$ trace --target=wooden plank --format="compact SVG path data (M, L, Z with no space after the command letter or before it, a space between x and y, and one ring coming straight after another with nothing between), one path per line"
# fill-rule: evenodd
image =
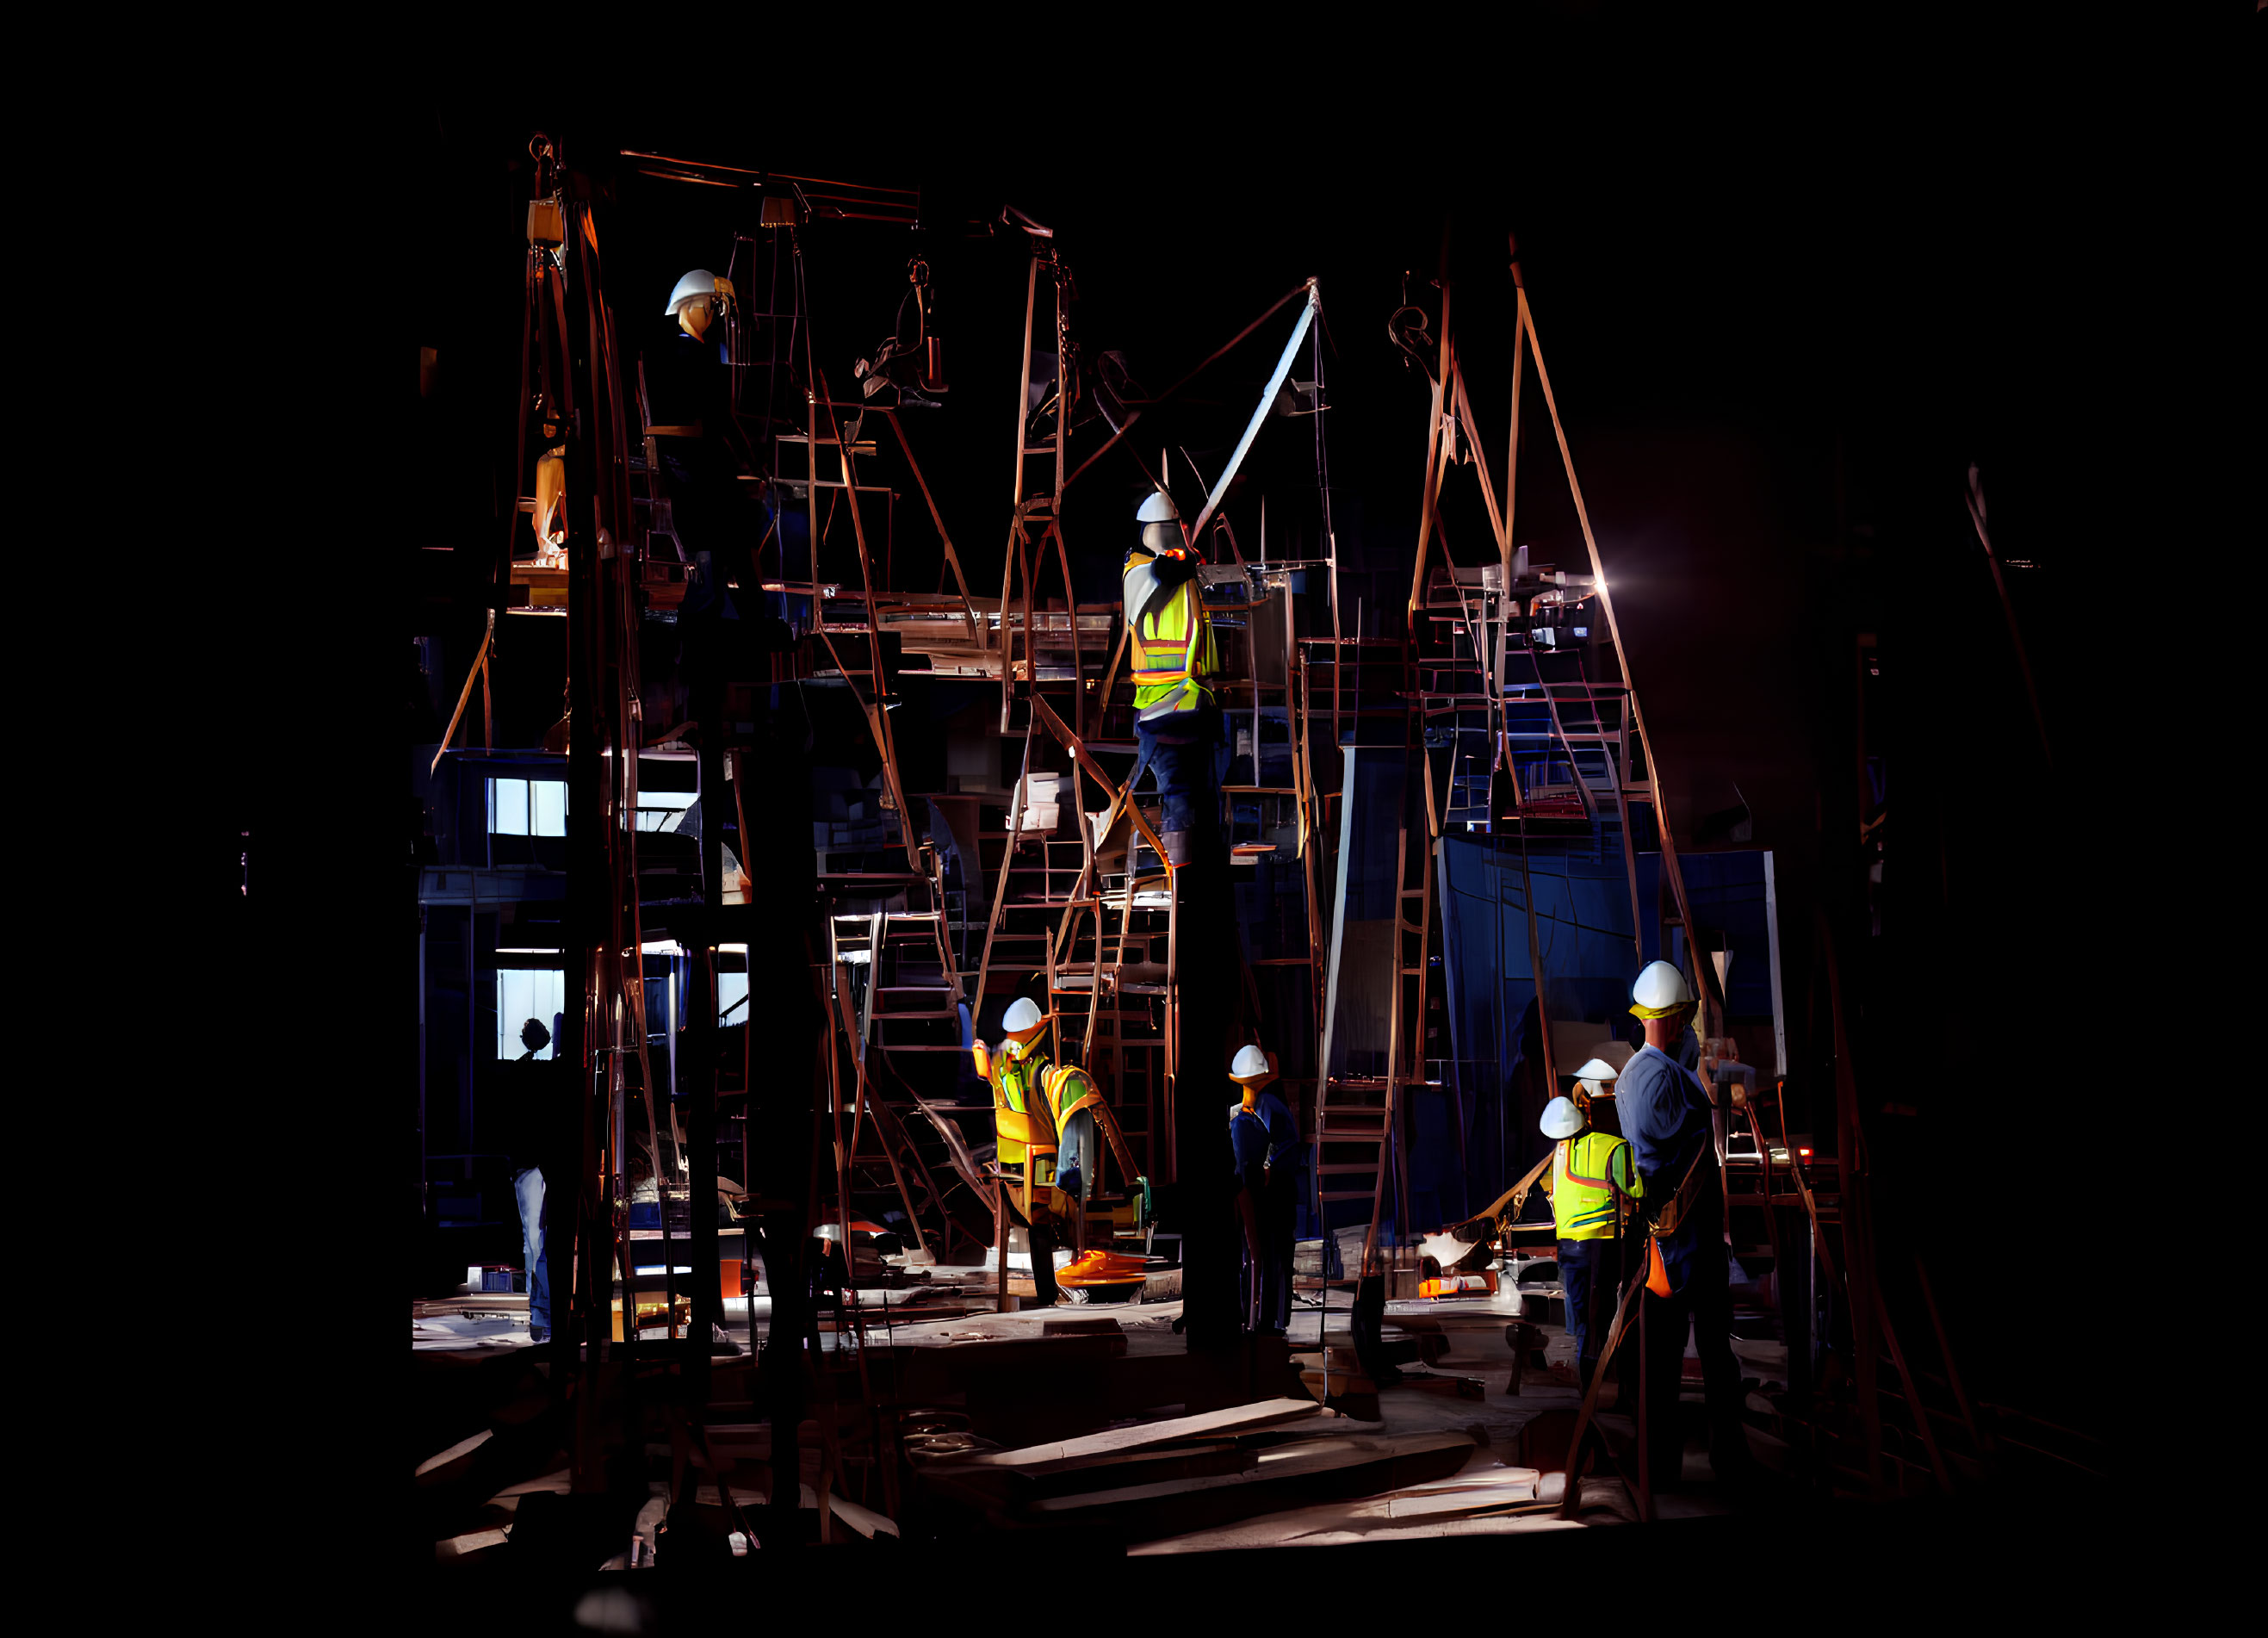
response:
M1367 1499L1254 1517L1228 1527L1173 1537L1136 1550L1152 1553L1218 1550L1229 1547L1292 1545L1328 1532L1334 1537L1351 1531L1374 1537L1380 1524L1408 1524L1423 1519L1441 1522L1469 1518L1488 1511L1535 1502L1540 1475L1535 1469L1499 1465Z
M429 1474L455 1464L467 1457L492 1437L492 1429L484 1429L421 1462L415 1470L415 1477L423 1479Z
M1035 1502L1026 1514L1035 1524L1097 1526L1138 1539L1222 1524L1286 1507L1359 1497L1447 1478L1465 1465L1476 1445L1462 1433L1436 1432L1398 1435L1356 1435L1304 1442L1262 1452L1256 1470L1157 1483Z
M1116 1335L1024 1336L961 1340L957 1338L931 1350L951 1356L963 1367L1035 1364L1059 1366L1124 1357L1129 1348L1123 1333Z
M501 1529L481 1530L436 1542L436 1560L444 1561L469 1557L476 1553L503 1546L509 1542L509 1532Z
M1315 1415L1320 1408L1310 1399L1276 1398L1201 1414L1159 1420L1062 1442L984 1454L964 1465L1035 1472L1055 1471L1130 1450L1175 1442L1253 1431Z
M1404 1373L1401 1385L1439 1394L1448 1394L1467 1399L1480 1400L1485 1396L1483 1379L1468 1376L1425 1373Z
M1034 1504L1035 1513L1068 1514L1133 1503L1180 1499L1208 1491L1350 1472L1410 1459L1454 1457L1447 1472L1462 1467L1476 1443L1462 1432L1427 1432L1392 1435L1355 1435L1304 1441L1262 1452L1258 1467L1249 1472L1161 1482L1044 1500ZM1405 1482L1413 1485L1428 1481L1413 1478Z
M1241 1448L1233 1437L1194 1444L1145 1448L1092 1459L1086 1464L1045 1472L992 1470L982 1477L996 1484L1005 1482L1031 1497L1051 1497L1164 1481L1258 1470L1258 1452Z

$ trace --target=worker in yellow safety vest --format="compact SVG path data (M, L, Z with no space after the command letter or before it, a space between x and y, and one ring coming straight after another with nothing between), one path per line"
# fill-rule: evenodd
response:
M1004 1037L996 1050L977 1040L971 1046L976 1069L989 1082L993 1095L997 1163L1020 1174L1022 1188L1010 1190L1010 1199L1020 1203L1029 1225L1028 1238L1036 1302L1044 1307L1057 1300L1053 1260L1056 1239L1048 1189L1054 1182L1057 1133L1045 1085L1050 1067L1041 1043L1048 1021L1030 998L1020 998L1010 1005L1003 1018Z
M1004 1038L997 1051L978 1041L971 1045L976 1068L993 1090L998 1163L1020 1169L1023 1188L1017 1193L1030 1227L1035 1285L1042 1306L1056 1299L1052 1256L1057 1242L1057 1207L1083 1209L1099 1177L1100 1143L1107 1139L1118 1152L1130 1185L1144 1187L1100 1091L1082 1067L1049 1062L1042 1041L1048 1019L1029 998L1018 998L1003 1016Z
M1602 1132L1619 1136L1618 1119L1615 1111L1613 1084L1619 1074L1615 1066L1594 1056L1574 1072L1575 1088L1570 1097L1588 1123Z
M1160 828L1169 866L1189 863L1199 834L1211 833L1218 823L1222 715L1204 681L1219 671L1211 625L1202 599L1199 556L1182 538L1177 507L1161 489L1146 498L1138 512L1142 538L1127 553L1122 571L1124 616L1129 623L1139 754L1127 788L1131 792L1145 767L1153 771L1163 808Z
M1592 1129L1575 1101L1561 1096L1549 1103L1541 1120L1542 1132L1557 1143L1546 1184L1551 1199L1557 1237L1558 1265L1567 1328L1576 1341L1580 1381L1587 1390L1623 1282L1624 1243L1635 1203L1645 1192L1628 1143L1622 1138ZM1618 1407L1634 1403L1633 1376L1623 1368L1627 1356L1617 1350Z

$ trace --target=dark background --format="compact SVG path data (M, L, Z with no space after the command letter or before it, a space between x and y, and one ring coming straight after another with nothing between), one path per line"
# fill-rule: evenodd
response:
M650 48L593 41L556 77L519 59L418 58L360 123L215 106L186 156L205 313L228 385L193 432L202 491L233 496L185 652L223 726L175 775L198 813L198 891L225 908L222 1044L279 1114L231 1128L293 1208L344 1226L327 1347L383 1360L400 1347L392 1257L411 1169L396 1126L415 998L395 874L416 702L407 639L454 587L423 547L487 545L508 437L526 134L545 129L579 167L626 145L817 176L921 187L953 395L919 452L981 591L1003 535L1022 248L960 233L1009 202L1053 227L1079 280L1078 335L1160 387L1310 273L1324 291L1340 532L1401 595L1418 496L1426 388L1383 331L1403 295L1437 314L1445 224L1460 343L1500 476L1511 312L1504 244L1512 231L1682 834L1739 786L1780 865L1784 905L1820 904L1837 930L1885 1228L1928 1252L1977 1391L2104 1431L2098 1324L2169 1347L2162 1317L2097 1321L2102 1258L2160 1234L2149 1205L2102 1181L2142 1163L2129 1114L2163 1063L2161 1018L2212 1015L2168 867L2181 860L2177 774L2191 770L2186 649L2148 626L2241 542L2205 500L2250 422L2226 398L2258 361L2257 329L2216 263L2252 209L2229 168L2252 40L2169 43L2065 27L1994 39L1926 19L1825 36L1572 6L1450 34L1440 18L1310 43L1213 39L1179 21L1060 55L878 25L874 41L735 42L721 20ZM856 224L806 230L818 360L840 395L895 311L909 234ZM651 236L607 247L624 336L666 336L659 309L678 272L722 261L721 225L654 182L624 196ZM1894 791L1876 939L1858 841L1855 632L1880 632L1884 675L1869 719ZM1226 443L1280 342L1275 320L1203 385L1179 432L1195 454ZM1975 461L2008 575L2056 756L2044 769L1999 605L1961 500ZM1113 458L1085 477L1067 529L1105 595L1138 473ZM1518 537L1576 567L1580 543L1531 396ZM441 350L445 413L423 414L407 383L413 347ZM1808 1016L1800 908L1785 909L1790 1014ZM1822 1049L1802 1029L1804 1074L1824 1091ZM240 832L251 831L253 896L240 893Z

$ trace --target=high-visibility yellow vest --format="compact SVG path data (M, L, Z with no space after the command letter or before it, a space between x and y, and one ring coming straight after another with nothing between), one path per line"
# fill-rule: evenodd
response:
M1549 1184L1558 1238L1576 1241L1616 1238L1622 1228L1628 1201L1643 1195L1643 1182L1637 1174L1629 1144L1621 1137L1588 1130L1556 1146Z
M1018 1061L1003 1052L979 1059L980 1068L987 1072L994 1095L997 1156L1001 1164L1021 1164L1029 1157L1051 1156L1057 1151L1062 1127L1073 1113L1103 1102L1087 1074L1075 1066L1056 1066L1035 1055Z
M1085 1071L1075 1066L1051 1066L1042 1076L1042 1088L1053 1114L1057 1133L1060 1134L1073 1114L1102 1103L1102 1096Z
M1192 579L1179 585L1165 600L1136 619L1130 640L1138 712L1171 699L1176 711L1196 710L1211 702L1200 679L1214 675L1218 668L1211 623L1200 599L1198 581Z
M1047 1065L1043 1059L1014 1059L1005 1051L990 1056L987 1067L994 1101L997 1157L1003 1165L1023 1163L1028 1149L1037 1147L1050 1152L1056 1147L1053 1122L1041 1103L1040 1078Z

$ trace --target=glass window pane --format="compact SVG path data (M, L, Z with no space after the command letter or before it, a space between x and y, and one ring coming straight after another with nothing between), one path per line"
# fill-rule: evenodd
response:
M500 1059L517 1059L524 1051L518 1037L526 1018L533 1015L526 1011L532 972L501 969L497 973L497 1055Z
M564 837L565 786L563 781L542 780L531 782L533 834L539 837Z
M534 1018L556 1037L536 1057L548 1060L557 1057L556 1033L564 1003L564 970L497 970L497 1058L518 1060L527 1051L520 1035L527 1021Z
M501 835L524 836L528 834L528 782L523 779L498 779L491 780L491 832Z
M719 971L718 981L720 1022L725 1025L745 1024L749 1017L745 1000L748 992L748 975L745 972Z
M539 1009L530 1015L539 1017L553 1035L553 1041L540 1056L546 1059L556 1059L559 1053L559 1045L556 1037L561 1026L560 1015L563 1012L565 992L563 970L552 970L536 973L536 1000Z

